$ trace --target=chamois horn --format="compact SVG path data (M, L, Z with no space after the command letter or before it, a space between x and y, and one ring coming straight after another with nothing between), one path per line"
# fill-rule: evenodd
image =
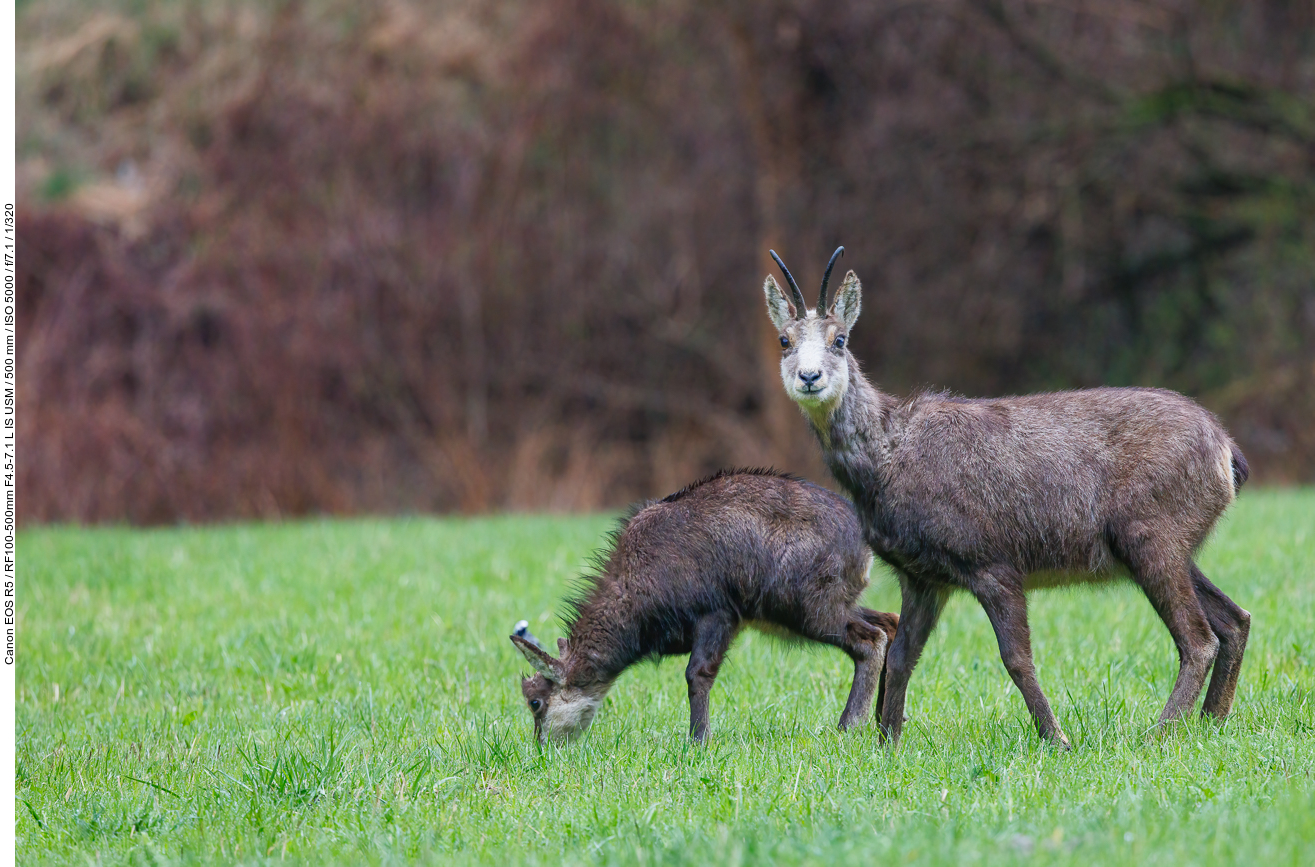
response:
M540 649L544 649L539 639L529 632L529 621L524 619L517 622L514 627L513 634L514 635L524 639Z
M784 263L774 250L769 250L770 254L777 264L783 273L791 289L797 311L797 316L802 317L806 315L807 311L806 303L803 295L793 277L786 267Z
M825 316L828 306L828 285L834 264L843 254L844 250L843 246L839 246L834 252L829 262L822 280L818 310L819 315Z

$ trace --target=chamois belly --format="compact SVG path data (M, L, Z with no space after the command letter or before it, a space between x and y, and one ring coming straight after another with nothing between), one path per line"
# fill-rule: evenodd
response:
M799 643L807 640L804 636L792 629L780 623L761 619L752 619L745 621L744 626L757 632L783 642L792 643Z
M1127 579L1126 570L1105 568L1099 571L1077 570L1042 570L1029 573L1024 580L1025 591L1065 587L1082 584L1095 585L1103 585Z
M1026 576L1024 585L1027 589L1065 586L1081 583L1105 583L1126 576L1126 571L1103 539L1093 530L1065 533L1059 528L1031 529L1019 532L1014 539L995 537L988 533L975 532L971 524L946 531L932 523L902 522L887 514L877 513L865 527L867 542L879 556L893 567L909 574L958 587L979 571L994 571L1001 567Z

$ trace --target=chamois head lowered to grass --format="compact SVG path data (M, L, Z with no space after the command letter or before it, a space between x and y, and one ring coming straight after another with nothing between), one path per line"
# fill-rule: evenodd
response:
M642 658L690 654L686 673L690 706L690 736L701 741L707 733L709 693L728 647L744 625L768 628L842 648L854 661L855 675L839 728L846 729L868 719L873 697L883 680L886 650L896 631L898 616L860 607L855 603L866 585L871 556L852 505L834 493L798 479L766 470L721 471L661 500L643 505L619 526L585 593L573 603L574 612L555 658L519 623L511 639L538 673L522 681L522 691L533 716L538 740L566 743L587 730L600 703L621 672Z

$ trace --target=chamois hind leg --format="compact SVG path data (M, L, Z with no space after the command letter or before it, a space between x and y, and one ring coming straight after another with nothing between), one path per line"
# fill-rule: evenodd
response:
M1193 587L1211 628L1220 642L1203 708L1201 713L1220 719L1227 717L1231 710L1241 665L1249 634L1250 614L1239 606L1204 576L1194 563L1190 566Z
M1202 691L1206 675L1215 660L1220 644L1194 589L1190 561L1187 557L1163 551L1146 535L1139 538L1140 545L1118 545L1116 551L1130 568L1134 581L1139 585L1173 637L1180 659L1180 668L1173 689L1159 720L1160 725L1179 719L1191 709Z
M877 611L864 607L860 607L860 612L863 618L871 625L880 627L885 631L888 639L887 652L897 633L899 618L898 614ZM884 708L886 688L886 668L883 660L882 668L875 702L876 714L879 721Z
M972 591L986 612L995 632L1002 660L1011 678L1021 693L1042 738L1066 749L1070 746L1037 679L1031 650L1026 598L1021 575L1011 571L975 575L971 585Z
M856 608L861 618L871 625L882 629L886 634L888 639L893 641L897 633L899 622L899 615L891 612L881 612L861 606Z
M686 671L690 708L690 737L697 741L702 741L706 735L708 724L709 694L735 633L736 624L732 616L723 612L706 615L695 624L692 650Z
M840 640L836 643L850 655L855 667L854 677L846 705L838 725L842 731L866 722L870 718L873 696L881 684L889 642L888 636L885 630L868 622L858 608L849 612L849 617Z
M882 733L892 746L896 746L902 730L906 692L909 679L929 636L936 624L947 598L945 590L900 574L902 597L899 628L887 654L886 667L886 688L882 710Z
M887 632L882 627L869 622L863 613L863 609L838 594L815 600L803 622L792 624L795 631L807 638L843 649L855 664L854 676L848 699L838 725L842 731L864 722L869 717L873 696L880 683L889 644Z

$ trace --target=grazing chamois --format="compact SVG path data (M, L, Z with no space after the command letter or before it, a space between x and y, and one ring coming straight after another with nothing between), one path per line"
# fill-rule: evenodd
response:
M537 740L565 743L587 730L603 697L625 669L644 658L689 654L687 670L691 737L701 741L707 733L709 693L730 644L744 625L767 627L841 648L853 659L856 673L839 725L842 730L866 720L882 677L888 643L895 633L899 617L857 606L856 601L865 586L872 557L851 504L831 491L770 470L723 471L658 501L646 503L618 526L583 594L573 602L567 637L558 641L559 657L549 655L520 622L510 639L539 673L522 681L522 693L533 715Z
M1177 719L1194 707L1209 669L1215 666L1202 712L1221 719L1229 713L1249 632L1250 615L1212 584L1193 563L1194 554L1248 476L1247 461L1216 418L1191 400L1170 391L1141 388L1106 388L993 399L970 399L923 392L902 400L883 394L868 382L845 344L860 312L860 282L851 270L830 304L826 287L840 247L827 266L817 307L810 310L784 263L772 252L790 287L790 296L768 275L764 288L770 318L780 332L782 382L814 430L832 474L852 495L869 545L898 575L902 593L900 628L890 650L881 727L892 743L900 736L908 680L951 590L968 590L981 603L993 627L1004 665L1023 697L1042 737L1068 748L1068 743L1035 676L1024 592L1035 587L1129 577L1141 588L1174 638L1181 668L1159 722Z

